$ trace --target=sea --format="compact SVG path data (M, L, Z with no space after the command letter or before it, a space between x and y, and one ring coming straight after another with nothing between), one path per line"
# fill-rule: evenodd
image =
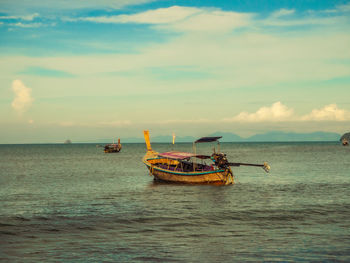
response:
M350 148L335 142L251 143L221 143L221 151L226 153L230 162L270 163L271 169L270 174L258 167L233 167L236 184L225 186L171 184L155 182L142 162L142 158L145 153L145 143L123 144L122 152L105 154L102 148L95 144L46 144L0 145L0 262L350 262ZM192 144L159 144L152 144L153 149L162 152L171 150L192 151ZM197 149L198 154L212 152L212 145L200 144Z

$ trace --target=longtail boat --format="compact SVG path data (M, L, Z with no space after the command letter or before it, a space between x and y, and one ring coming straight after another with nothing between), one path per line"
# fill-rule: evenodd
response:
M120 152L120 151L122 148L122 146L120 142L120 139L118 139L118 144L116 144L115 145L114 140L112 144L106 144L104 147L104 152L107 153L113 153Z
M227 161L226 154L220 152L220 145L218 140L223 137L203 137L197 140L193 143L194 153L172 151L161 153L154 151L151 147L149 135L149 131L144 131L144 135L146 144L147 152L143 158L143 162L149 170L151 176L153 176L155 181L161 181L177 183L200 184L204 184L225 185L234 184L234 176L230 166L242 166L240 165L261 167L268 173L271 167L266 163L262 164L238 163L232 163ZM196 144L205 142L218 142L218 152L214 151L212 155L202 155L196 154ZM205 163L203 160L209 160L211 165Z

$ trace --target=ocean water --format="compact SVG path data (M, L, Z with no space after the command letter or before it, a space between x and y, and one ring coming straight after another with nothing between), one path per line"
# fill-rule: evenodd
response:
M5 262L248 262L350 262L350 147L344 147L337 143L222 143L221 148L231 162L269 162L272 171L267 175L261 168L251 167L233 168L236 184L228 186L186 185L155 183L141 161L145 151L145 144L124 144L121 153L107 154L93 144L47 145L0 145L0 261ZM161 152L173 148L168 144L152 144L153 148ZM191 151L192 144L177 144L174 150ZM208 152L211 146L202 144L198 151Z

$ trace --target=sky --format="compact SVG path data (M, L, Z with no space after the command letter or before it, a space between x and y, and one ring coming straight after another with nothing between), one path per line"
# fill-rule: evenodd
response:
M350 1L287 0L233 0L229 1L123 0L78 1L0 0L0 143L49 143L62 142L68 139L75 141L92 141L109 138L142 137L144 128L150 130L151 135L205 136L216 131L235 133L243 137L271 131L300 132L304 133L318 131L344 133L350 131Z

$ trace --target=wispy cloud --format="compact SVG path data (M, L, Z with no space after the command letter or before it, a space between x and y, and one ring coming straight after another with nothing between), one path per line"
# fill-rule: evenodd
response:
M120 121L115 121L103 122L99 122L98 125L104 127L118 127L129 126L133 123L131 121L127 120L122 120Z
M36 18L40 16L39 15L38 13L34 13L34 14L25 15L21 16L0 16L0 19L3 20L17 20L32 21Z
M24 113L26 111L31 107L32 103L34 100L31 95L31 89L27 87L23 84L21 80L14 80L12 84L12 89L15 94L15 97L11 105L14 110L20 114Z
M285 9L283 8L279 10L272 13L271 16L272 17L276 18L284 16L287 16L295 13L295 9Z
M81 122L67 121L63 121L56 123L51 123L57 125L64 127L124 127L129 126L133 123L131 121L127 120L123 120L119 121L113 121L93 122Z
M275 26L286 27L310 25L315 25L313 26L320 25L318 26L325 25L332 25L341 24L347 21L348 19L347 17L343 16L335 16L333 17L328 17L326 18L318 17L299 19L292 19L286 20L282 19L270 18L267 19L262 21L263 24L267 26Z
M230 11L223 11L216 9L200 8L173 6L172 7L156 9L129 15L106 16L94 17L85 17L74 19L70 19L70 21L78 20L99 23L132 23L156 25L158 29L164 29L187 32L188 31L203 31L207 32L212 31L217 31L221 32L248 25L253 14L232 12Z
M201 10L197 8L187 7L174 6L167 8L161 8L138 13L137 14L127 15L108 16L92 17L78 18L81 20L99 23L130 23L153 24L164 24L173 23L184 19L194 14L201 12Z
M9 23L8 26L11 26L25 28L37 28L43 26L43 24L41 23L25 23L20 22L16 23Z
M337 6L337 10L341 11L342 12L350 12L350 3L346 3L348 4L339 5Z
M212 120L204 118L201 118L197 119L177 119L167 120L155 121L151 123L158 124L206 124L215 122L217 122Z
M350 3L346 3L348 4L337 5L336 8L332 9L328 9L319 11L319 12L329 14L342 13L346 13L350 12ZM311 10L310 13L314 13L316 12Z
M92 0L79 0L75 1L67 0L62 0L58 1L54 0L47 0L43 1L39 0L32 0L28 1L18 0L2 0L1 7L2 11L11 12L17 11L26 12L26 10L45 10L46 12L63 11L69 12L73 9L119 9L127 6L137 5L144 4L155 0L119 0L115 1L107 0L98 0L100 1Z
M22 71L18 72L18 74L32 75L37 76L50 77L63 78L67 78L74 77L74 75L68 72L63 71L59 70L51 69L47 68L30 66L31 67L29 67Z

